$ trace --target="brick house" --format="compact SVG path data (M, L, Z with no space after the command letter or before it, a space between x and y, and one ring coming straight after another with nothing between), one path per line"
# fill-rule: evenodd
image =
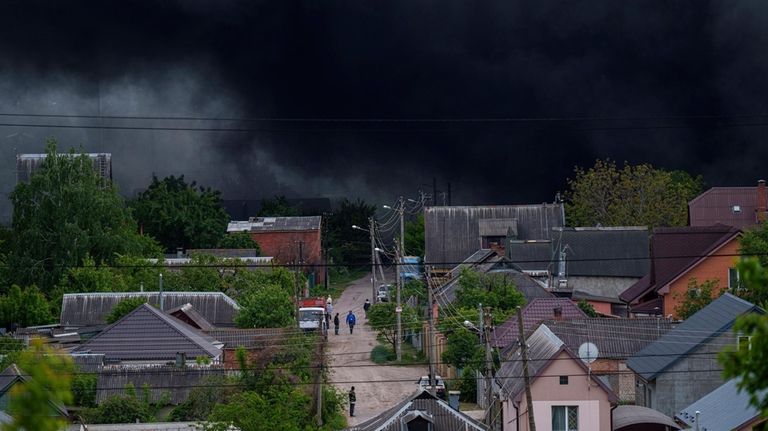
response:
M246 221L233 221L229 223L227 233L248 232L253 240L259 244L263 255L271 256L275 264L291 264L300 263L304 268L305 274L313 274L315 283L324 283L325 276L322 246L321 226L322 220L321 216L312 216L308 217L253 217Z
M621 293L620 298L630 306L630 312L634 315L661 315L679 318L676 308L681 304L690 282L693 278L699 283L711 280L717 281L712 295L717 296L720 292L731 288L738 280L735 264L738 258L741 231L734 227L720 224L712 226L667 228L654 229L651 241L651 266L649 274Z
M711 188L689 202L689 221L691 226L709 226L720 223L742 229L754 226L766 220L766 210L768 198L765 180L759 180L756 187L715 187Z

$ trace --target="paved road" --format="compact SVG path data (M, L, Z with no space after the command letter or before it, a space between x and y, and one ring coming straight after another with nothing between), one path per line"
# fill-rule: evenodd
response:
M334 314L338 312L341 322L340 335L335 336L331 327L327 351L332 369L331 380L342 392L348 392L351 386L355 386L357 397L355 416L348 418L349 425L355 425L386 410L417 390L417 381L420 376L428 374L425 366L379 366L370 361L370 351L377 345L375 334L365 323L366 321L362 307L366 298L370 298L371 292L370 277L367 275L346 289L338 300L334 301ZM344 319L350 308L357 317L357 324L354 329L354 333L350 334ZM364 383L344 383L346 382L366 382Z

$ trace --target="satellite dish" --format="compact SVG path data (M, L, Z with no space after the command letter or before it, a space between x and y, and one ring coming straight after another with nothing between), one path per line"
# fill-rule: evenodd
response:
M599 353L598 349L596 345L590 342L585 342L579 347L578 354L581 360L585 362L586 364L590 364L596 360Z

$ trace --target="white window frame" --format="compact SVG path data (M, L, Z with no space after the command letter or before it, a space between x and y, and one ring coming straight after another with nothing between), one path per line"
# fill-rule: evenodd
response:
M740 278L740 274L737 268L735 267L729 267L728 272L728 290L732 291L739 288L741 282ZM736 286L733 286L731 282L732 280L732 273L735 273L736 282Z
M742 334L738 334L736 338L737 338L737 351L741 351L742 347L741 346L743 341L741 340L746 339L747 346L747 350L751 350L751 336Z

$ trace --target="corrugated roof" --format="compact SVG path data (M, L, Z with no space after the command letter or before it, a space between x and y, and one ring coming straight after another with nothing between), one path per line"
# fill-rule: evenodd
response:
M543 321L555 318L554 310L560 308L562 319L586 318L587 317L581 309L568 298L551 297L553 298L539 298L535 299L522 308L524 330L527 334ZM517 342L519 335L517 315L513 315L507 321L495 328L491 336L494 347L502 348L506 347Z
M553 272L554 253L552 242L548 240L527 241L513 240L511 239L506 242L505 247L506 257L517 267L525 271L542 271Z
M441 306L454 301L459 279L461 274L464 269L472 269L484 273L488 271L503 259L492 250L488 249L479 249L467 258L460 264L455 266L446 276L450 279L435 290L435 294Z
M553 238L553 256L557 257L554 251L562 248L566 255L566 276L642 277L648 274L650 267L649 258L649 242L650 234L647 227L635 227L583 228L574 228L554 229Z
M590 342L598 346L598 358L617 359L625 359L633 355L674 328L677 324L669 319L646 318L624 319L589 318L553 320L544 320L544 324L573 351L577 352L583 343Z
M195 327L200 330L205 331L213 329L213 325L204 318L191 304L188 303L169 310L166 313L175 317L179 318L183 317L194 323Z
M613 429L616 430L632 425L642 425L659 424L668 426L675 430L679 430L680 426L675 423L672 419L660 412L646 407L634 405L621 405L612 410Z
M259 348L273 346L279 346L283 337L285 332L283 328L250 328L240 329L232 328L230 329L214 329L203 331L210 337L224 344L224 349L231 349L239 347L250 348Z
M176 359L176 353L185 353L189 361L201 355L217 359L222 351L214 345L214 340L179 320L164 313L148 304L143 304L73 351L77 353L88 353L105 354L105 361L168 361Z
M488 430L487 426L459 411L452 409L448 403L431 395L428 391L420 391L412 396L407 398L393 407L370 419L360 424L347 428L348 431L402 431L400 419L412 412L419 411L430 415L433 424L432 431L472 430L483 431Z
M739 228L746 228L757 224L757 187L715 187L711 188L689 202L689 217L691 226L709 226L720 223Z
M223 364L214 364L205 366L189 365L184 368L173 365L145 365L139 366L127 365L110 365L102 367L97 374L96 400L97 404L102 402L112 396L126 394L126 386L132 384L134 388L148 387L151 402L156 402L166 396L170 396L170 403L176 405L180 404L187 400L190 392L193 388L212 384L208 379L215 378L221 378L227 376L227 370Z
M564 343L545 325L540 325L526 340L528 347L528 355L529 375L534 378L551 360L556 355L563 351ZM503 361L502 365L497 374L497 380L508 399L514 400L522 393L525 387L524 379L520 378L523 374L523 361L515 359L516 360ZM514 351L520 350L517 346Z
M666 369L705 343L710 339L730 329L737 317L746 313L754 312L765 313L761 308L733 295L726 293L718 298L657 340L641 350L627 361L627 366L648 381L653 380Z
M749 404L750 396L746 391L740 391L737 386L737 379L732 379L682 410L675 417L689 426L694 426L696 410L700 412L699 427L700 431L715 431L736 429L758 417L760 413L758 409Z
M447 268L463 261L481 246L480 220L504 219L516 221L518 239L550 239L552 227L563 227L562 204L541 204L537 205L475 206L458 206L428 207L424 209L425 225L425 263L435 265L441 268Z
M0 373L0 395L4 394L16 381L23 380L23 375L19 369L16 364L12 364Z
M740 231L734 227L722 225L698 227L658 228L654 229L651 241L652 257L650 273L650 279L642 279L620 295L621 299L628 303L634 301L651 291L662 288L703 258L710 255L721 246L739 235Z
M106 317L117 304L124 299L140 297L145 298L151 303L158 304L159 292L94 292L90 293L67 294L63 296L60 322L62 326L77 327L102 325L106 323ZM164 308L168 310L189 303L209 322L216 326L234 326L234 317L240 309L237 303L231 298L220 292L164 292Z
M255 217L246 221L231 221L228 225L227 232L260 232L283 231L314 231L320 229L322 216L310 216L308 217Z

